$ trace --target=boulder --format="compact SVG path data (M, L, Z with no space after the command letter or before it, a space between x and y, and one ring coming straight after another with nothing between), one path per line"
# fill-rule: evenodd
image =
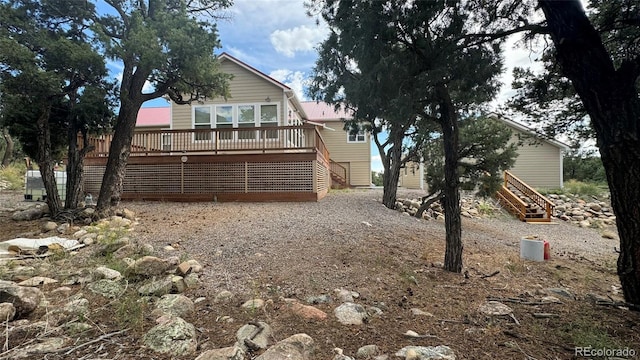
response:
M267 348L269 341L273 334L271 327L267 323L261 322L248 324L241 327L236 333L236 340L237 338L236 346L240 348L245 352L249 350L255 351L265 349Z
M179 317L169 317L166 322L160 324L150 329L143 337L143 343L148 347L157 352L165 354L170 354L174 356L185 356L194 353L197 347L197 339L195 327L191 324Z
M368 315L364 307L358 304L347 302L341 305L334 310L334 313L339 322L345 325L361 325L368 319Z
M118 280L122 278L122 276L120 272L116 270L111 269L104 266L99 266L98 268L94 269L93 274L96 279L101 279Z
M105 279L101 279L88 285L88 289L94 293L98 294L105 297L114 299L122 295L125 289L119 282L113 280Z
M171 266L169 262L165 260L152 256L144 256L134 262L132 266L128 269L131 273L148 277L164 274Z
M206 351L198 356L195 360L245 360L245 353L240 347L235 346L233 347L228 347L219 349L215 349Z
M156 316L167 315L171 315L183 318L193 315L195 311L195 307L193 301L187 297L179 294L166 294L161 297L156 304L156 308L152 314Z
M456 357L452 349L447 346L441 345L433 347L413 346L408 346L403 348L394 354L396 357L400 357L405 359L416 360L455 360Z
M43 208L39 207L34 207L24 210L15 212L12 216L12 220L17 221L26 221L33 220L41 218L44 214Z
M139 287L137 292L142 296L162 296L171 292L173 285L172 276L168 276L154 281L152 281Z
M13 320L16 314L16 310L13 304L11 303L0 303L0 322L11 321Z
M293 360L310 360L314 347L314 340L307 334L302 333L300 334L296 334L275 344L265 351L262 355L258 356L255 360L280 360L284 359Z
M17 318L26 316L34 311L42 301L44 297L43 293L38 288L32 287L26 287L20 286L13 282L5 281L0 281L0 303L12 303L15 309Z

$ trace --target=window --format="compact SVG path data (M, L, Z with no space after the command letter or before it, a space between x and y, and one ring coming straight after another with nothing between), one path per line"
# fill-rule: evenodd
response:
M230 105L226 106L216 106L216 129L222 129L233 128L233 107ZM222 131L218 133L220 139L228 140L233 139L233 131Z
M267 139L278 139L278 130L274 128L279 125L279 109L278 104L261 104L256 104L213 105L205 106L195 106L193 113L193 129L208 129L213 128L218 129L217 134L217 138L221 140L236 140L257 139L260 132L253 128L262 127L273 128L265 131L263 136ZM200 141L211 140L213 132L200 132L195 134L194 139ZM252 128L251 130L244 130L241 128ZM236 131L229 131L232 129L236 129Z
M211 129L211 108L208 106L199 106L194 108L194 129ZM196 132L193 138L197 141L211 140L211 132Z
M268 105L260 105L260 127L274 127L278 125L277 116L277 105L273 104ZM275 129L265 131L265 138L270 139L278 139L278 131Z
M254 105L238 105L238 128L256 127L255 106ZM238 133L238 139L256 139L256 130L240 130Z
M352 133L350 130L348 133L348 137L347 142L350 143L361 143L366 142L366 135L364 129L360 128L359 129L357 133Z

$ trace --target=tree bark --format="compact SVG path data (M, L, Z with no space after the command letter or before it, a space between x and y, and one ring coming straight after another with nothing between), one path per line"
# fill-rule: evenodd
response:
M448 90L447 85L438 85L436 88L436 95L438 99L440 110L440 124L442 128L443 136L443 142L445 158L444 171L445 178L442 201L445 217L446 239L444 266L445 270L458 273L462 271L463 262L462 257L463 247L461 235L461 217L459 187L458 166L458 151L459 133L457 115Z
M110 147L109 155L102 182L96 209L98 216L103 217L108 216L113 208L117 207L120 201L123 188L123 183L126 171L126 167L130 153L132 139L138 112L142 104L141 102L135 102L121 97L121 107L114 131L113 137Z
M563 75L571 80L587 111L596 134L597 141L607 178L620 239L620 252L617 265L617 269L626 302L640 306L640 135L638 129L640 120L640 104L636 82L640 73L640 66L637 61L626 61L616 68L599 35L586 16L579 0L565 1L540 0L539 4L543 11L556 49L556 58L560 64Z
M404 132L394 131L392 130L389 134L390 139L389 140L393 144L386 154L384 148L378 147L383 161L384 172L383 175L383 205L390 209L394 209L397 196L397 190L402 162L402 142L404 138Z
M71 120L68 131L68 153L66 195L64 209L76 209L82 197L82 186L84 171L84 158L89 151L94 147L88 144L88 137L86 131L82 132L83 138L83 145L82 149L78 149L77 139L79 130L81 131L75 124L76 123Z
M5 153L4 153L1 164L2 167L6 167L10 165L11 159L13 158L14 144L13 140L8 131L5 127L2 130L3 137L6 143Z
M46 202L50 210L51 217L56 217L62 208L55 179L54 163L51 152L51 137L49 123L49 118L51 109L48 104L42 111L36 123L37 129L37 142L38 146L37 153L38 156L37 161L46 192Z

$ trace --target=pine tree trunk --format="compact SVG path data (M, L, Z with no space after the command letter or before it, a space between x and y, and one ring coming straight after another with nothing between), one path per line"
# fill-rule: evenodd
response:
M65 202L65 209L76 209L82 197L82 187L84 171L84 157L94 147L89 145L87 133L83 133L83 139L84 143L82 149L78 149L77 142L77 136L79 129L70 123L68 133L68 153L66 195Z
M138 112L142 104L129 100L123 100L121 106L110 147L109 155L102 182L96 209L97 215L103 217L110 214L113 208L117 207L120 201L123 188L123 183L131 147L132 140Z
M443 133L443 142L445 158L444 171L445 178L442 201L445 217L446 239L444 266L445 270L458 273L462 271L463 263L462 259L463 247L461 235L461 217L459 187L459 179L457 171L458 163L458 138L459 134L457 116L455 109L450 97L447 87L443 84L436 87L436 94L440 104L440 123Z
M6 167L10 165L11 159L13 158L14 144L12 138L5 127L2 130L4 141L5 139L6 145L5 152L3 156L2 161L1 163L2 167Z
M389 136L394 138L392 139L393 145L385 157L385 161L383 161L384 172L383 175L383 205L390 209L395 209L395 204L397 197L397 190L402 162L402 141L404 138L404 133L399 133L391 131Z
M618 274L626 301L635 305L640 305L640 135L639 131L640 103L636 82L640 74L640 67L632 62L624 63L616 70L612 61L599 35L587 18L578 0L566 1L540 0L539 4L545 15L556 50L556 57L561 66L563 74L571 80L589 115L595 132L611 195L612 207L615 213L620 240L620 252L617 265Z
M51 138L49 123L50 107L45 107L42 112L36 123L37 131L37 161L46 192L46 201L52 218L56 217L62 208L55 179L54 164L51 151Z

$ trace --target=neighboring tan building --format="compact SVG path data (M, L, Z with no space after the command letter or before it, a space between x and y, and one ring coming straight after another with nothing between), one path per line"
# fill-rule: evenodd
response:
M507 125L513 133L511 142L517 142L522 139L523 143L517 150L518 156L513 167L509 171L527 184L535 188L563 188L563 152L569 150L568 145L552 139L539 138L532 129L506 118L491 114L489 116ZM399 186L411 189L426 189L427 185L424 179L424 170L415 163L408 163L405 168L401 170L401 175L399 181Z
M304 110L307 116L306 123L321 124L320 132L330 153L330 157L332 161L333 171L337 173L336 166L340 170L344 169L347 184L352 187L371 187L371 143L370 134L364 130L360 130L357 134L352 134L344 129L344 121L352 119L351 113L344 110L335 110L335 106L322 102L310 101L306 101L301 103Z

